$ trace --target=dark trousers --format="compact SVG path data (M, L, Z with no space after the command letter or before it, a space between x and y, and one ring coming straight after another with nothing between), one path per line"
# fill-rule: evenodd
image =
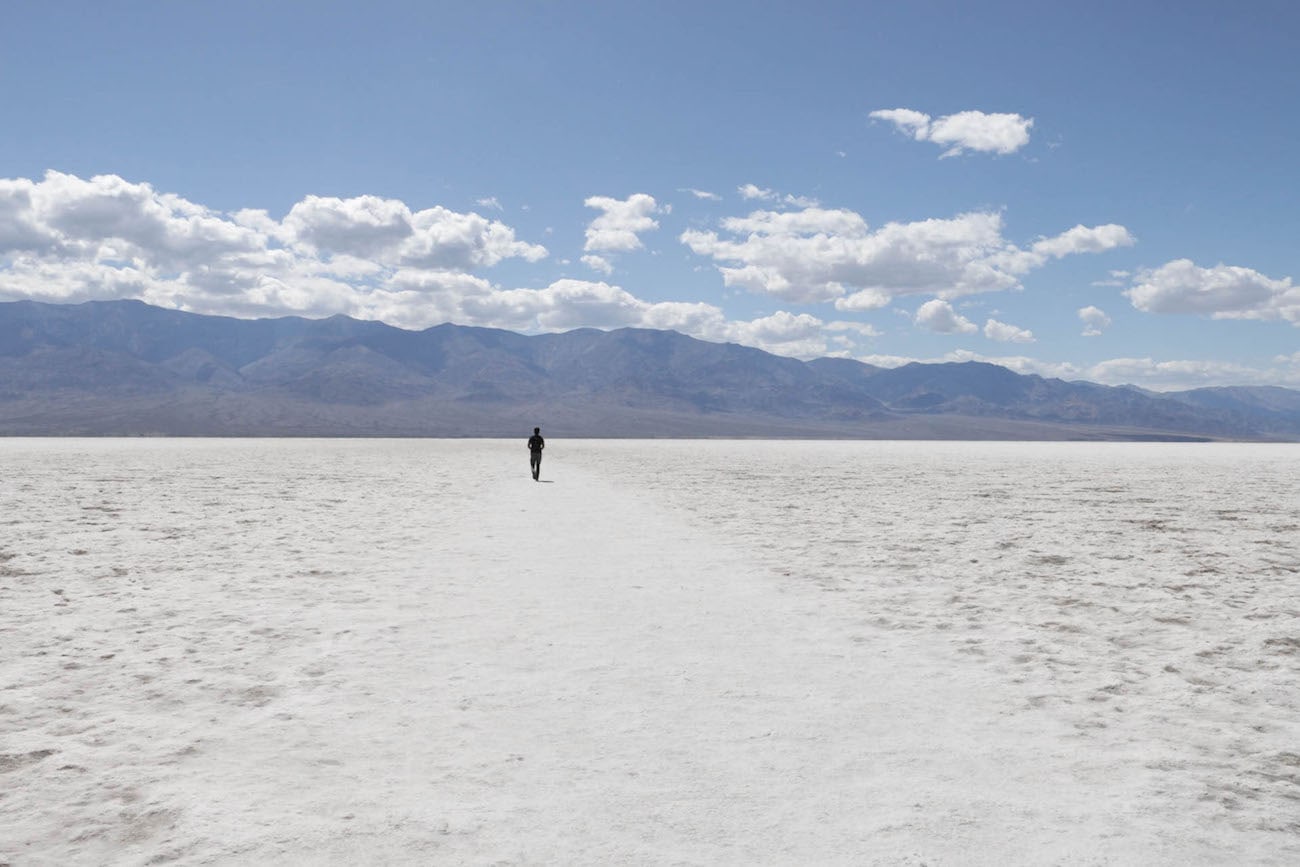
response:
M538 479L540 474L540 469L542 457L542 450L534 450L530 452L530 464L534 479Z

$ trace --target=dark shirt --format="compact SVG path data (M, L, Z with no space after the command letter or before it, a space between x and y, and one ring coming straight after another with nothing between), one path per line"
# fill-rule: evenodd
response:
M545 447L544 438L539 435L532 435L528 441L528 446L531 451L539 452Z

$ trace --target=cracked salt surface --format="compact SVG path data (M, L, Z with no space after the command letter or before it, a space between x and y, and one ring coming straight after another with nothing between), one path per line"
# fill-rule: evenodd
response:
M522 441L2 440L0 449L0 864L413 863L1291 864L1300 860L1300 446L1278 445L550 441L541 484L535 484Z

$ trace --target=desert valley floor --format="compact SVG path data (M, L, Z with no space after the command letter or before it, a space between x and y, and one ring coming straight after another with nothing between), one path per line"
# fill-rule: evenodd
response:
M0 865L301 863L522 864L1296 864L1300 848L1300 445L551 440L538 484L520 440L0 440Z

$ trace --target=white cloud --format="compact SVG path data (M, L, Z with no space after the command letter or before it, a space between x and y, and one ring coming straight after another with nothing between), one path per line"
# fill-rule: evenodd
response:
M495 197L484 197L476 200L475 202L478 206L494 210L504 210L499 200Z
M716 341L725 340L727 321L722 311L713 305L701 302L661 302L645 305L638 321L632 324L647 328L673 330L703 339Z
M973 333L979 330L976 325L958 314L946 300L933 299L921 305L915 316L916 324L931 331L939 333L958 334Z
M900 108L870 112L870 118L892 122L895 127L919 141L930 141L947 148L940 158L955 156L969 150L1003 155L1013 153L1026 145L1029 140L1029 131L1034 123L1033 119L1010 113L986 113L979 111L964 111L936 118L915 110Z
M581 261L590 268L595 271L608 275L612 274L613 270L611 263L601 256L593 255L585 255L581 257Z
M638 192L623 200L600 196L588 197L584 203L587 207L602 211L601 215L594 219L587 229L584 250L615 252L637 250L644 246L638 234L656 229L660 226L652 217L661 210L652 196Z
M59 247L59 240L55 233L43 223L36 211L37 184L27 179L0 179L0 254L22 251L30 253L48 253Z
M1157 268L1139 271L1132 286L1124 293L1137 309L1152 313L1178 313L1207 314L1216 319L1286 320L1300 327L1300 287L1293 284L1291 278L1273 279L1249 268L1219 264L1210 268L1201 268L1188 259L1177 259Z
M1061 258L1067 255L1082 253L1097 253L1120 247L1133 245L1135 240L1125 227L1115 224L1105 224L1100 226L1089 227L1078 225L1054 237L1039 240L1032 245L1031 250L1036 255L1044 257Z
M0 296L60 302L127 297L199 312L239 315L327 315L340 312L369 318L378 310L400 311L401 324L430 324L446 305L400 283L412 272L438 274L463 287L468 270L491 266L511 257L534 262L548 254L544 247L518 241L510 227L474 214L458 213L439 207L414 212L400 201L364 196L348 199L307 196L280 221L255 208L224 215L178 196L108 174L87 179L51 171L41 180L0 180Z
M411 211L403 202L371 196L344 199L313 196L306 198L293 206L284 221L284 226L288 231L292 242L308 251L326 254L340 253L362 256L373 256L394 248L414 234Z
M868 289L859 291L847 296L835 299L835 309L845 312L859 312L882 308L888 305L892 300L892 296L883 290L875 289Z
M861 237L867 234L867 224L860 215L845 209L831 210L815 208L792 212L756 211L745 217L730 217L722 221L723 228L734 234L747 234L753 236L778 237L808 235L834 235L848 237Z
M132 261L138 265L147 259L165 269L178 270L215 256L233 256L260 251L268 241L259 233L175 195L157 193L149 184L131 184L116 176L97 176L88 180L57 172L48 172L42 182L19 180L0 188L0 212L18 210L7 248L0 248L0 255L9 251L51 254L61 259Z
M1031 343L1036 341L1031 331L990 318L986 322L983 331L984 335L989 339L1001 342Z
M698 199L712 201L721 201L722 197L715 193L692 188L683 188L681 191L689 193Z
M518 257L535 262L547 255L546 248L517 241L511 228L476 214L457 213L440 206L413 212L403 202L370 196L341 199L330 197L308 196L292 207L282 224L281 236L292 246L309 255L350 255L371 258L386 265L464 269L494 265L505 259Z
M725 330L725 337L729 341L759 348L781 355L807 358L828 354L824 322L808 314L793 314L782 310L774 314L747 322L733 322L728 324Z
M1084 325L1082 336L1088 337L1099 336L1112 324L1111 318L1099 308L1092 305L1078 309L1077 314Z
M840 309L854 311L879 308L898 295L929 294L950 298L966 294L1019 288L1019 276L1055 258L1077 252L1090 252L1133 243L1123 226L1076 227L1054 238L1041 239L1026 251L1003 239L1001 214L976 211L949 219L932 219L909 223L889 223L873 231L859 214L845 209L808 208L791 212L759 211L722 221L721 228L730 238L711 231L687 230L679 239L694 252L715 259L726 284L800 303L835 302Z
M782 194L770 189L759 187L753 184L745 184L737 188L740 195L747 200L759 200L777 202L791 207L808 208L815 208L819 206L819 202L815 198L788 194Z
M495 293L490 301L520 302L526 307L530 301L537 324L543 330L563 330L581 327L612 328L638 324L641 316L649 306L621 288L607 284L566 279L555 282L543 290L514 290Z

